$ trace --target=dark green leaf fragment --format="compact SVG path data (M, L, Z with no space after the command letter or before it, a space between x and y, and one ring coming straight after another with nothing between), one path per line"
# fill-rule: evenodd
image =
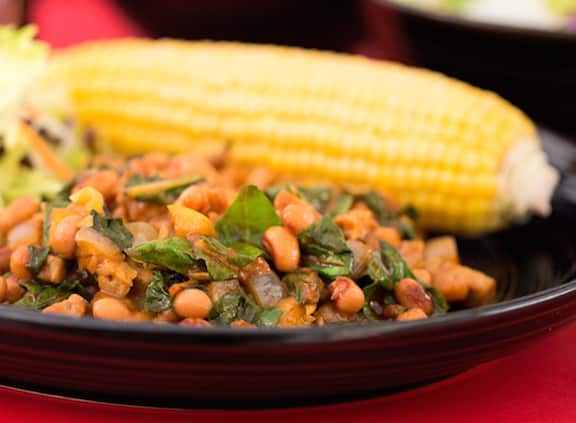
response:
M253 322L256 326L261 327L275 327L280 319L283 313L281 309L274 307L270 308L264 308L260 311L258 313L255 317Z
M339 276L350 276L352 271L353 259L352 251L348 245L342 232L338 226L334 223L330 217L324 216L323 218L311 225L299 234L298 237L302 252L302 261L304 265L316 271L326 278L333 279Z
M373 282L380 284L379 285L383 288L391 291L394 287L394 283L391 276L389 269L385 266L382 260L381 254L374 252L371 257L367 264L366 273L370 278Z
M173 237L173 238L153 240L130 248L126 251L129 257L139 262L157 265L176 272L184 274L190 269L198 264L196 260L192 256L192 247L189 242L181 238Z
M354 198L352 195L342 191L338 197L328 213L329 216L334 217L338 215L342 214L348 211L352 206L354 202Z
M298 186L297 188L301 198L316 208L319 212L324 213L327 207L331 201L334 190L330 187L308 187Z
M104 216L102 216L92 209L91 214L93 218L93 227L94 229L110 239L122 250L126 250L132 246L133 238L130 232L123 223L121 219Z
M67 280L58 285L35 281L28 282L22 285L27 291L21 299L13 304L25 308L36 310L41 310L53 304L64 300L74 293L76 293L84 297L85 299L90 300L90 296L80 282L76 280Z
M50 249L49 247L28 246L28 249L30 258L29 262L26 266L27 270L35 276L38 274L46 262Z
M254 185L249 185L242 188L234 201L225 213L216 223L215 227L220 241L227 245L237 242L242 242L260 246L264 232L270 227L280 225L281 221L268 197Z
M164 286L164 278L161 272L157 271L153 271L153 278L146 290L144 304L144 310L149 313L158 313L171 307L172 303L169 295Z
M133 175L127 182L125 186L125 192L127 196L136 200L149 202L162 205L170 204L174 202L186 188L192 185L200 183L204 181L205 177L189 177L170 179L165 180L155 176L146 178L139 175Z
M374 282L362 288L365 296L365 303L363 307L363 313L366 318L370 320L378 320L382 318L383 309L388 305L396 304L396 301L392 292L385 289L378 282Z
M215 239L207 237L203 237L204 241L210 248L213 252L218 254L227 258L227 261L236 266L241 268L251 263L259 257L264 255L264 250L251 244L240 242L234 242L227 246Z

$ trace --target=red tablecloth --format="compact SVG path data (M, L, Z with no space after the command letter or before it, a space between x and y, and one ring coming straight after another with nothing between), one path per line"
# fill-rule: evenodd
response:
M42 396L0 388L0 421L8 423L69 423L110 423L118 421L123 423L228 422L238 423L327 422L333 423L348 422L455 423L576 423L576 404L574 400L576 387L576 325L572 325L537 342L515 354L495 362L486 364L454 378L436 384L399 394L370 400L319 407L282 410L238 411L163 410L96 404Z

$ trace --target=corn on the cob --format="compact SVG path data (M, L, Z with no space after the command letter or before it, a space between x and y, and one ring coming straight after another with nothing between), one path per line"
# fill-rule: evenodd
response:
M558 176L546 162L533 124L523 113L496 95L433 72L359 57L290 48L233 43L123 40L82 45L60 53L53 62L50 79L67 81L78 116L84 124L93 125L122 152L135 153L147 150L183 151L193 148L208 148L224 141L230 143L232 156L245 164L267 164L274 169L317 179L331 179L341 183L376 187L422 210L423 223L430 228L473 233L496 229L533 211L543 214L549 213L549 200Z

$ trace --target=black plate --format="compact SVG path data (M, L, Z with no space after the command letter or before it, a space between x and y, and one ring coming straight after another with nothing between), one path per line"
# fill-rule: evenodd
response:
M531 117L551 128L576 136L576 120L573 112L576 108L576 32L544 30L508 26L481 22L407 6L401 6L390 0L362 0L363 13L368 36L375 49L381 46L384 51L389 50L391 41L400 37L408 51L408 59L418 65L436 70L498 93L527 112ZM390 34L390 23L395 23L402 34Z
M459 240L464 261L495 276L499 280L498 304L461 311L419 322L358 324L312 328L247 330L228 328L202 328L144 323L123 323L45 315L8 306L0 306L0 383L43 392L114 402L163 406L229 408L289 406L355 399L408 388L442 379L501 356L576 319L576 236L574 225L576 191L572 189L576 146L546 132L545 145L555 164L566 173L554 203L556 214L552 217L478 239Z

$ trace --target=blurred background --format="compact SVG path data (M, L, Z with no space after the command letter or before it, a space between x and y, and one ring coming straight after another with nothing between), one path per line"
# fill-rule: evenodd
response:
M192 39L213 39L271 43L350 52L432 68L497 92L522 108L540 124L569 136L576 137L576 0L264 0L162 0L0 0L0 23L33 23L38 24L40 37L58 48L87 40L131 36L172 37Z

